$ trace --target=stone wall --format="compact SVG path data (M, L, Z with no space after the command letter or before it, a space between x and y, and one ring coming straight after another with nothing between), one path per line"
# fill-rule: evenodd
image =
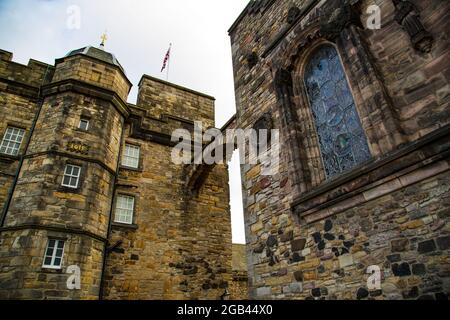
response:
M364 13L372 1L352 1L353 7L336 5L336 1L279 1L260 7L258 13L249 5L230 30L237 104L237 127L250 128L265 114L270 114L274 128L280 129L281 153L279 172L270 176L262 176L261 164L241 166L251 298L278 298L301 299L308 298L341 299L374 298L378 299L443 298L449 293L448 242L448 180L449 99L448 56L449 48L445 30L449 30L448 3L438 1L416 2L424 27L434 38L431 52L421 52L414 48L407 31L394 20L394 6L391 0L377 1L382 11L382 30L369 30L360 25L366 17ZM314 49L325 43L334 46L340 55L369 145L372 160L333 179L326 179L313 119L303 84L303 68ZM367 268L377 264L382 270L382 290L367 291ZM358 19L346 14L348 8L357 12Z
M352 208L323 220L308 224L297 224L288 211L272 214L261 212L259 216L267 221L266 223L257 222L250 225L252 232L251 237L256 240L251 245L250 260L255 271L253 282L253 297L292 298L304 298L319 297L329 299L348 299L367 298L369 294L366 283L368 277L367 268L372 265L379 266L383 274L382 290L370 290L370 297L389 299L426 297L441 298L450 291L449 272L449 226L448 222L449 204L449 171L393 193Z
M71 234L64 230L56 231L33 229L20 229L19 230L2 231L2 240L0 248L0 299L49 299L53 300L62 299L82 299L97 300L100 283L102 267L102 259L104 246L103 242L84 235ZM42 267L43 256L49 237L66 240L64 262L65 267L60 270L47 269ZM81 265L81 290L67 290L67 281L70 275L66 273L68 265Z
M164 116L170 116L192 121L201 121L205 130L210 127L214 127L214 98L210 96L182 87L174 85L159 79L144 75L139 84L139 91L138 95L137 106L146 109L149 115L158 118L164 118Z
M31 59L27 66L12 62L12 53L6 51L0 50L0 108L2 111L0 114L0 136L3 137L8 126L13 126L25 129L26 131L21 148L20 153L24 153L26 143L29 138L29 134L33 120L38 109L38 90L39 86L48 82L53 72L53 67L43 63ZM4 205L18 167L19 157L6 155L0 155L0 208L3 208ZM13 85L14 82L20 85Z
M182 255L180 259L181 265L175 266L183 268L178 272L191 273L191 277L184 283L184 290L188 290L190 299L204 299L219 300L232 280L232 244L228 178L228 167L224 165L214 165L199 178L203 182L195 189L193 194L187 194L187 209L186 214L182 216L182 228L185 232L183 242Z
M171 160L172 143L170 141L171 130L178 128L193 129L193 122L167 114L162 118L155 117L150 111L155 102L149 96L146 101L140 100L137 106L130 106L132 113L130 120L126 126L124 142L140 146L141 156L138 170L120 167L116 193L134 196L136 200L135 218L131 226L113 223L110 244L121 243L108 255L105 279L105 298L110 299L219 299L231 280L231 228L227 168L223 166L211 167L202 178L201 188L192 194L186 190L186 177L183 165L175 165ZM183 96L187 96L186 101L190 101L192 94L182 89L172 89L181 109ZM174 101L167 91L165 94L168 101Z
M131 84L119 67L107 64L89 57L78 55L58 60L56 65L55 74L53 78L53 82L62 81L68 79L75 79L107 89L115 92L122 100L126 101L131 87Z
M103 265L103 254L108 235L108 227L113 195L113 189L118 162L123 123L123 115L116 107L117 102L108 101L103 91L97 87L88 86L80 82L70 82L76 80L76 74L68 75L66 71L67 81L63 84L54 81L40 88L35 104L26 103L30 112L21 117L21 113L10 111L9 117L16 115L18 126L31 128L31 121L35 119L34 129L28 147L25 139L21 151L23 159L5 219L2 223L0 236L2 245L2 250L0 255L2 270L1 293L4 297L27 299L66 299L71 298L98 299ZM43 267L43 257L49 238L61 239L65 241L62 269L54 270ZM79 165L82 169L77 189L65 188L61 184L66 164ZM80 266L82 286L80 290L68 290L66 282L68 277L67 268L72 265ZM89 119L89 127L86 132L77 128L81 117ZM17 101L29 92L23 90L14 92ZM10 88L22 87L16 82L10 82Z
M248 285L248 281L246 257L246 250L245 245L237 244L233 244L232 255L232 261L233 279L229 286L230 300L245 300L249 299Z
M110 243L114 244L118 241L122 241L121 245L108 255L106 277L106 288L105 297L109 299L167 299L182 298L182 292L177 289L182 279L174 275L175 271L169 264L178 260L180 246L177 240L183 236L180 227L180 220L183 213L182 182L182 168L171 163L170 158L171 147L131 138L126 134L125 143L132 143L140 146L141 162L139 170L120 169L119 178L117 183L116 194L123 194L135 196L135 212L133 225L129 226L117 224L113 224ZM130 132L127 126L126 133Z

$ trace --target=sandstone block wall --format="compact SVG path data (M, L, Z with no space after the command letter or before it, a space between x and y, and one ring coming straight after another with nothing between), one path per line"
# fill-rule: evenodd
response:
M106 64L92 59L92 58L76 55L57 61L53 82L62 81L68 79L75 79L111 90L117 93L122 100L126 101L131 87L131 84L119 67Z
M89 93L84 95L74 91L68 93L68 88L54 83L42 83L35 89L11 76L17 73L11 71L8 76L6 91L13 93L16 100L30 95L34 103L24 103L23 107L8 103L7 109L17 107L4 115L17 117L17 125L31 132L31 122L35 121L29 147L25 139L22 145L23 160L1 230L2 254L2 276L1 289L2 295L9 298L34 299L64 299L73 298L94 299L98 298L103 264L103 253L108 234L109 217L113 194L114 178L119 154L122 131L123 117L112 103L95 97L95 90L91 86ZM65 240L63 264L61 270L49 270L42 267L43 257L49 238L53 238ZM78 189L71 189L61 186L65 164L79 165L82 169ZM69 265L76 265L80 267L82 288L74 291L68 290L66 282L68 277L66 270ZM77 129L81 117L89 118L90 124L87 132ZM68 74L68 70L64 75L69 79L75 79L76 73ZM14 70L12 62L6 70ZM21 112L29 111L22 117Z
M246 253L246 249L245 245L239 244L233 244L232 255L232 269L233 273L232 275L233 279L229 287L230 299L233 300L249 300L248 283L247 264Z
M210 125L213 120L213 100L195 95L186 89L163 83L144 76L141 82L137 106L130 105L132 115L126 125L124 142L139 146L141 154L138 170L121 167L117 184L116 194L135 196L136 208L134 220L131 226L114 223L110 244L121 242L108 256L105 297L109 299L219 299L231 281L231 224L229 209L228 173L226 167L218 166L207 171L202 181L201 187L192 194L186 188L186 178L184 166L174 164L171 160L172 143L170 138L173 130L181 127L193 131L193 120L207 120ZM199 110L199 114L190 113L188 118L179 117L189 113L189 109L194 107ZM164 113L155 113L156 109ZM204 115L206 109L210 114Z
M160 118L168 115L191 121L202 121L204 128L214 127L214 98L179 86L175 86L161 80L145 75L144 75L139 84L139 91L138 95L137 106L145 108L150 116Z

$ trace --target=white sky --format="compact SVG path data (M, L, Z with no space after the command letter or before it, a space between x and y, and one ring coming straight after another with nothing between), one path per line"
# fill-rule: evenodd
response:
M221 127L235 112L235 104L230 42L227 31L249 1L246 0L69 0L0 0L0 48L12 52L14 61L26 64L30 58L52 64L56 58L62 57L70 51L88 45L99 45L101 33L107 30L106 50L115 54L134 86L127 101L136 103L137 85L142 75L146 74L165 79L165 74L160 73L163 59L170 43L173 44L171 57L169 81L214 96L216 100L216 126ZM230 167L233 243L245 243L242 208L242 199L240 183L239 162L235 156ZM71 17L66 10L74 4L80 9L80 29L75 29L67 27Z

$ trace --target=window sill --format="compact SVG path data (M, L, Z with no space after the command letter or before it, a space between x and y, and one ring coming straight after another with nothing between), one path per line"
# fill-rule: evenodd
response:
M129 167L121 165L120 165L119 169L122 170L124 170L136 172L143 172L143 169L138 167L138 168Z
M75 128L74 131L77 132L83 133L92 134L91 129L92 128L89 128L86 130L79 128Z
M43 273L54 274L59 274L63 273L63 270L61 266L61 268L57 268L45 267L43 266L41 269L41 270Z
M12 162L17 161L21 158L20 157L19 155L15 156L6 154L0 153L0 161L8 162Z
M74 188L72 188L60 185L58 189L58 191L65 193L81 194L81 189L80 187Z
M400 149L390 153L379 159L374 159L331 181L327 181L305 194L295 197L291 205L292 210L301 222L311 223L322 220L332 215L339 213L383 195L404 187L414 179L407 177L416 171L445 159L450 152L450 124L416 141L404 146ZM420 178L418 174L416 180Z
M134 224L128 224L116 222L112 222L112 227L115 229L125 229L136 230L138 229L138 225Z

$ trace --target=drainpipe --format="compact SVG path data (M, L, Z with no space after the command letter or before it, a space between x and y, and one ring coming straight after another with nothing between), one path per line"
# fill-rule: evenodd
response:
M104 278L106 269L107 262L107 258L110 252L108 247L109 243L109 238L111 233L113 216L113 208L116 190L117 190L117 183L119 175L120 165L122 153L122 148L124 139L125 125L125 118L124 123L122 129L119 152L118 157L116 171L113 182L113 189L109 217L108 227L105 245L104 246L104 252L103 256L101 276L100 280L99 293L99 300L104 300L104 288L105 282Z

